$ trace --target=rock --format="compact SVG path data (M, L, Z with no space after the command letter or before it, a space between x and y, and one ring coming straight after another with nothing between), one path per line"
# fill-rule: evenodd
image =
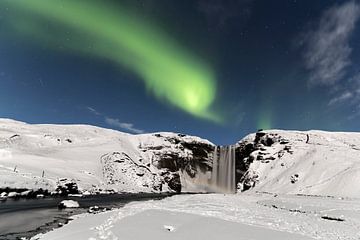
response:
M20 193L21 198L22 197L26 197L31 195L30 194L32 193L32 190L26 190L28 191L24 191Z
M20 194L16 192L12 192L8 193L7 197L10 198L15 198L20 196Z
M97 213L103 212L108 210L107 208L96 206L91 206L90 208L89 206L88 213L96 214Z
M10 139L15 139L20 137L20 135L19 134L15 134L11 136Z
M322 219L334 221L341 221L339 222L345 221L345 219L340 217L333 217L326 215L324 215L320 217L322 218Z
M80 193L78 189L77 182L76 184L75 180L69 180L65 178L66 179L60 179L58 183L58 185L55 191L59 193L59 194L63 196L67 196L69 194L78 194Z
M177 173L174 173L167 177L165 177L165 181L166 181L170 189L178 193L180 193L182 188L180 177L181 176Z
M285 151L289 151L291 148L292 147L288 145L287 144L284 148Z
M162 141L156 141L149 144L145 144L139 143L140 151L145 151L149 154L151 154L151 165L149 163L142 165L150 170L152 166L153 166L160 170L158 175L159 181L167 184L170 189L176 192L181 192L181 184L179 174L179 172L185 172L191 178L195 178L199 172L204 173L211 171L212 167L212 157L215 146L209 142L194 138L184 134L155 134L153 135L164 140ZM144 183L156 191L162 188L162 184L153 182L155 184ZM137 172L137 176L146 179L146 174L142 177L142 173Z
M169 225L165 225L163 226L167 231L171 232L175 231L175 227Z
M291 176L290 179L290 180L292 184L296 183L299 179L299 175L297 174L295 174Z
M288 144L289 142L289 140L283 139L281 139L280 142L280 144L285 145L283 144Z
M141 177L145 175L144 169L143 168L139 168L138 170L137 168L136 175Z
M61 201L58 205L59 210L60 209L71 208L76 208L80 207L79 203L77 201L71 200L65 200Z
M2 192L0 195L0 201L6 201L7 199L7 192Z

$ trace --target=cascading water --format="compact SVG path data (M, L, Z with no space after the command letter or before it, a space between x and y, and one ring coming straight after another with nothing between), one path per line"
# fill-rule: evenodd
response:
M191 176L184 170L180 171L180 177L182 188L182 192L207 192L230 193L236 193L235 180L235 146L231 145L229 146L216 146L213 155L212 167L212 171L203 171L198 165L195 171L196 172L195 176Z
M211 184L215 191L225 193L235 193L235 146L229 145L231 146L219 146L215 147L213 159L213 167L211 177Z

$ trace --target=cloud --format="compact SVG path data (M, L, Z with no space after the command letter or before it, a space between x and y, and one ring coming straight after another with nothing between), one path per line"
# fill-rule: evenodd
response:
M343 106L346 104L352 108L352 110L350 114L347 118L348 120L352 120L356 118L360 117L360 73L357 73L347 80L348 86L336 91L336 95L330 100L328 105L332 107Z
M105 118L104 119L105 123L113 127L118 128L129 131L130 132L140 134L140 133L144 133L144 130L138 129L133 126L135 125L131 123L121 122L119 119L115 118L111 118L97 111L95 108L87 106L86 109L91 113L97 116L101 116Z
M301 41L301 45L305 48L304 58L306 67L310 72L310 77L309 81L310 85L332 85L344 78L347 73L347 69L352 63L350 57L352 50L349 44L350 38L360 14L360 6L354 1L350 1L340 5L336 5L325 11L321 17L317 27L303 34Z
M341 95L335 97L330 100L328 104L330 106L336 104L341 103L353 97L353 93L352 93L348 91L344 91L346 92L341 93Z
M100 113L95 109L91 107L87 106L86 109L92 113L99 116L103 114Z
M140 129L134 128L134 125L131 123L120 122L120 120L118 119L111 118L109 117L105 117L105 122L110 125L114 127L119 128L135 133L140 134L140 133L144 133L144 131Z

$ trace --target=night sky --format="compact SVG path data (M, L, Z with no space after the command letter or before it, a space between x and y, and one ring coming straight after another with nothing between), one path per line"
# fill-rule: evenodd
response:
M180 0L126 0L122 1L48 0L0 0L0 117L10 118L31 123L73 123L90 124L132 133L143 133L163 131L180 132L199 136L219 144L230 144L258 129L292 129L303 130L316 129L336 131L360 131L360 1L310 0Z

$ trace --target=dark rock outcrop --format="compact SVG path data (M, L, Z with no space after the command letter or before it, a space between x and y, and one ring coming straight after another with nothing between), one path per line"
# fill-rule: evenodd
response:
M236 181L239 191L245 191L253 187L257 184L259 177L258 173L249 170L250 164L256 161L260 161L264 163L268 163L276 159L273 155L269 156L266 151L269 146L270 148L273 144L278 143L284 145L283 149L277 153L277 157L280 158L286 153L284 152L292 153L291 148L288 144L290 142L286 139L281 138L278 134L274 133L267 133L264 131L258 131L253 138L247 138L237 143L236 148Z
M163 135L158 133L153 135L161 139L162 137L164 141L171 143L171 147L165 146L159 142L162 145L140 146L140 149L144 152L151 152L153 155L152 164L163 171L162 175L163 180L169 187L169 188L176 192L180 192L181 190L180 172L185 172L189 177L194 178L196 177L199 171L206 172L212 170L212 157L215 146L205 141L198 141L188 137L184 134L168 135Z

